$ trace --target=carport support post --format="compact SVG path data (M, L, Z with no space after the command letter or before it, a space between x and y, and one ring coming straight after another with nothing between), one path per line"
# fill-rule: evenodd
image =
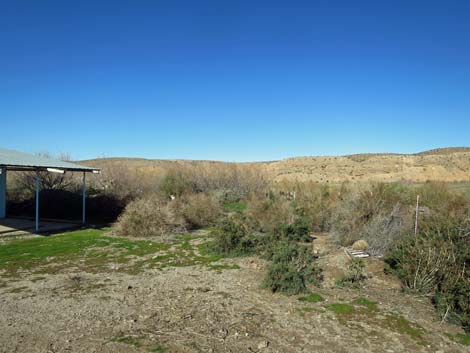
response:
M86 174L87 173L83 172L83 176L82 195L82 223L85 224L86 222Z
M36 209L35 210L35 231L38 232L39 230L39 172L40 171L36 170L35 181L35 200L36 206L35 204Z
M6 216L6 176L7 171L6 168L0 168L0 219L5 218Z

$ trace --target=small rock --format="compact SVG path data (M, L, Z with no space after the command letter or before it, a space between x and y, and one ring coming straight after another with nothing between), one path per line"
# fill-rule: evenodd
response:
M267 348L269 346L269 342L267 341L263 341L259 343L257 347L259 349Z

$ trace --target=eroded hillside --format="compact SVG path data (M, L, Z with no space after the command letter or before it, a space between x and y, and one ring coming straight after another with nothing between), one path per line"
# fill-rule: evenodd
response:
M216 172L229 166L237 166L254 169L264 172L272 181L291 180L325 182L362 181L411 181L415 182L436 181L446 181L450 182L470 180L470 148L443 148L423 152L416 154L362 154L339 156L300 157L284 159L279 161L244 163L232 163L212 161L166 160L154 160L138 158L103 158L86 161L84 163L106 169L110 167L129 168L141 174L148 175L160 175L169 170L179 168L211 171Z
M310 180L321 182L366 181L398 181L402 180L418 182L423 182L428 180L437 181L461 181L470 179L470 152L454 152L443 154L426 154L408 155L386 154L356 155L333 157L306 157L292 158L269 164L265 167L276 182L283 179L294 179L304 181Z

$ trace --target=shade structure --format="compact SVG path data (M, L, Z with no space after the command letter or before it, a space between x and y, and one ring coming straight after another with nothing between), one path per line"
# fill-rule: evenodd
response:
M6 194L7 170L18 171L32 171L36 172L35 181L35 189L36 207L35 211L36 231L39 231L39 172L46 172L63 173L67 171L79 172L83 172L82 187L82 223L86 223L86 173L99 173L100 169L54 159L2 148L0 148L0 219L6 217Z
M99 169L64 161L42 156L35 155L17 151L1 148L0 149L0 168L5 168L9 170L30 170L37 171L52 169L68 171L78 171L89 172L98 171Z

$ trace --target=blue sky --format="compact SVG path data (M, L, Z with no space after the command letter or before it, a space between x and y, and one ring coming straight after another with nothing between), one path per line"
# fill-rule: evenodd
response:
M132 1L43 1L0 0L0 146L29 152L46 151L53 153L68 152L76 159L117 156L156 158L214 159L231 161L272 160L292 156L345 154L364 152L416 152L439 146L470 146L470 2L466 0L322 1L180 1L176 0Z

